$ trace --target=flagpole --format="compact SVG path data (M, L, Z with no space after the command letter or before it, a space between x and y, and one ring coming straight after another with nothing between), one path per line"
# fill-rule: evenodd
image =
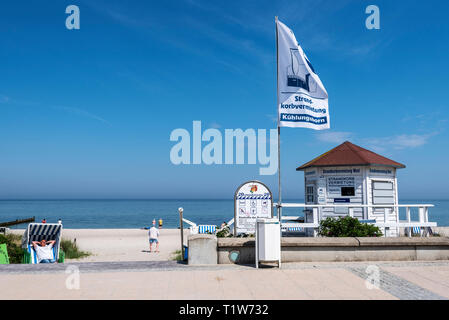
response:
M282 205L281 186L281 176L280 153L280 130L279 107L279 73L278 66L279 60L278 62L279 57L278 52L278 18L279 17L275 16L276 32L276 63L277 97L277 103L278 121L277 125L278 133L278 195L278 216L279 222L281 225L282 210L281 203ZM282 236L282 232L281 230L281 234Z

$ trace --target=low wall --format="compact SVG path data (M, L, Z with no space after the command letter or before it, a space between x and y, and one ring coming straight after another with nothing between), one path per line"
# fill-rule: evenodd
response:
M214 235L202 234L195 235L190 235L188 238L188 265L204 265L217 264L217 239Z
M292 237L290 238L282 238L281 245L282 250L281 255L282 262L322 262L345 261L401 261L424 260L449 260L449 238L441 237L420 238L416 237L409 238L404 237L390 238L316 238ZM233 263L242 264L255 264L255 240L250 238L218 238L217 244L218 264L229 264Z

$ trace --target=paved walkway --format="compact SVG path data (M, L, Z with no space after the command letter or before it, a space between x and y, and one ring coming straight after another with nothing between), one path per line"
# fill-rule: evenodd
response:
M0 290L0 299L183 299L339 299L449 299L449 262L400 262L352 263L293 263L283 264L282 269L272 268L256 269L252 266L221 265L213 266L189 266L172 261L155 261L151 262L74 263L51 265L0 265L0 282L5 290ZM378 274L378 288L372 287Z

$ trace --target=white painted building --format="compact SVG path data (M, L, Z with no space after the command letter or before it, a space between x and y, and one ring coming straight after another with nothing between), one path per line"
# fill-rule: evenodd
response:
M330 207L322 207L319 211L319 220L329 217L335 217L348 215L349 207L338 207L338 205L385 205L385 207L353 207L353 216L363 220L374 220L378 223L392 223L399 222L399 212L390 205L398 206L398 189L396 173L397 169L405 168L404 165L353 144L347 141L322 155L297 168L296 171L304 171L305 197L305 205L330 205ZM305 223L313 221L312 211L305 209ZM390 228L387 236L398 236L398 228Z

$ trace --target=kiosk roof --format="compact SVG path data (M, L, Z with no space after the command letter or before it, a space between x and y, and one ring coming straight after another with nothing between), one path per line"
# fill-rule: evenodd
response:
M386 166L398 168L405 168L405 165L399 163L368 150L354 144L348 141L347 141L310 161L295 169L298 171L312 167L335 166L365 165L373 165Z

